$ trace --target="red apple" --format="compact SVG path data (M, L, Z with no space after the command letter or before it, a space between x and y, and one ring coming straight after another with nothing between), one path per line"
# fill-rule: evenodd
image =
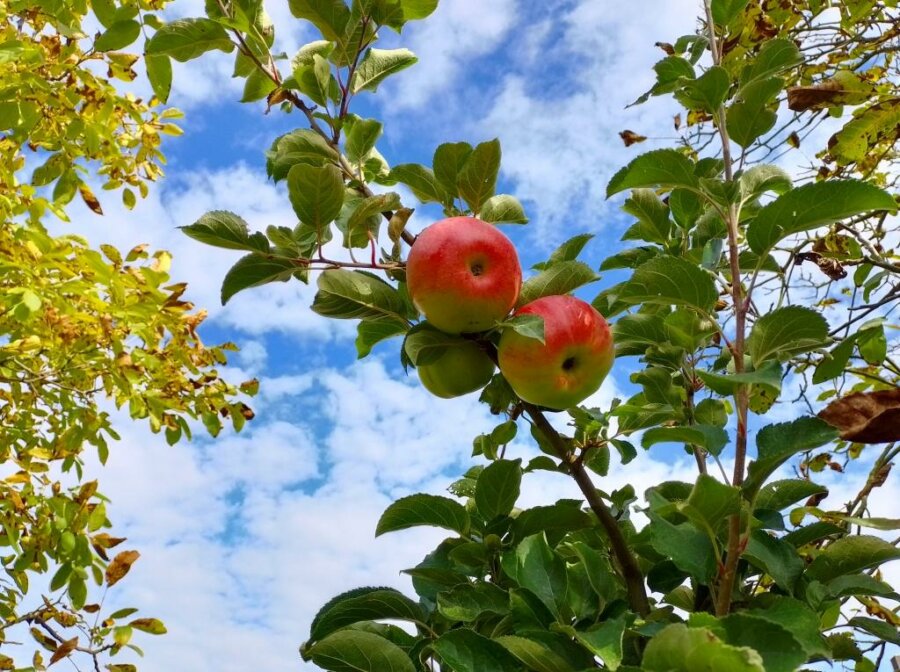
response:
M498 353L500 370L518 396L529 403L556 409L566 409L576 405L598 390L612 365L614 357L613 337L609 326L601 314L588 303L568 294L540 298L519 309L515 315L540 315L544 320L544 343L520 334L511 329L505 329L499 342Z
M454 398L481 389L491 380L495 369L495 364L480 346L471 341L459 339L459 342L447 348L438 360L417 367L420 380L425 388L435 395L442 398Z
M426 228L417 238L410 251L407 262L407 284L413 303L437 329L451 334L470 333L486 331L505 318L516 302L522 282L521 269L515 248L509 239L492 225L472 217L454 217L442 220Z

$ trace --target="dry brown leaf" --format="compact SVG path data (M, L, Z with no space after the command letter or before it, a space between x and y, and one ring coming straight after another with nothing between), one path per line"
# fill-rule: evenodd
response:
M60 644L52 655L48 664L48 667L65 658L74 651L78 644L78 636L65 641Z
M677 131L680 129L682 122L682 118L680 113L679 113L675 115L673 121L675 130Z
M106 581L108 586L112 586L124 577L128 572L133 564L141 555L138 551L133 550L129 551L124 551L117 554L106 570Z
M628 147L634 144L644 142L647 138L647 137L634 132L630 130L625 130L618 133L623 141L625 146Z
M103 211L98 199L92 191L86 184L83 183L79 185L78 189L81 196L86 205L95 213L99 215L103 215Z
M857 392L834 401L819 413L819 417L839 430L842 439L863 443L884 443L900 440L900 388L870 392Z
M663 50L667 55L671 56L675 56L675 50L673 45L669 43L663 42L656 42L655 46Z

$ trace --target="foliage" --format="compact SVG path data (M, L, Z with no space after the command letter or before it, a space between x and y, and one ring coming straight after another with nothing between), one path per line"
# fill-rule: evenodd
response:
M109 502L85 468L85 449L95 450L104 463L118 435L111 423L111 407L124 409L173 443L192 433L191 419L201 419L210 433L218 433L225 416L239 429L253 412L236 398L237 390L219 378L216 367L225 363L225 347L205 347L196 331L206 315L181 298L187 287L169 279L170 254L139 246L125 253L105 244L96 249L75 235L50 235L43 222L49 214L67 221L66 206L77 195L98 215L103 209L89 183L101 175L103 189L118 190L129 208L161 173L160 134L180 132L167 121L180 113L119 92L110 80L134 80L140 54L123 52L138 38L142 27L154 27L163 2L85 2L15 0L0 7L0 428L5 477L0 482L0 545L4 579L0 595L0 644L0 669L44 669L66 658L99 666L100 660L128 649L141 653L131 640L135 630L159 636L166 628L158 619L135 616L132 608L111 612L102 606L107 589L123 578L140 553L118 548L127 540L110 535ZM39 645L25 668L23 647L14 658L13 642L30 637ZM93 38L84 33L95 19L103 27ZM135 669L131 663L109 664L111 670Z
M857 670L875 670L889 641L897 641L896 591L880 579L879 567L900 556L897 545L861 529L895 530L900 522L867 516L867 496L884 484L898 453L895 392L900 374L888 316L899 300L895 185L897 13L892 3L713 0L702 5L701 30L660 46L666 54L654 68L657 82L640 100L669 95L681 106L674 124L684 131L680 145L639 154L608 181L607 196L628 193L622 210L635 220L623 238L641 243L604 261L622 280L597 293L593 304L615 324L620 369L631 366L637 393L606 408L570 408L568 435L555 430L541 409L517 399L499 373L480 397L502 421L492 433L475 438L473 454L486 458L449 488L454 497L414 494L390 505L378 524L378 535L423 524L453 533L415 567L407 569L419 601L382 588L362 588L337 596L320 610L300 654L324 670L411 670L500 671L662 670L781 671L822 660L853 661ZM446 215L474 214L496 223L528 220L515 197L495 193L501 156L499 142L448 142L436 148L431 165L389 163L376 148L383 124L351 113L351 101L416 60L407 49L381 50L372 46L379 33L428 16L438 3L408 0L294 0L293 15L311 22L322 36L288 61L270 53L271 30L257 1L208 4L208 16L162 27L148 49L183 61L208 48L235 49L235 74L246 78L245 98L301 112L306 126L275 139L265 158L271 179L285 182L298 226L251 233L237 214L212 212L183 231L203 243L248 252L225 277L222 298L275 279L308 281L312 270L321 270L313 311L337 319L359 319L359 356L384 339L405 335L403 366L424 339L404 283L404 245L414 245L409 206L395 192L373 193L401 182L423 203L437 203ZM590 473L607 476L615 449L623 463L637 458L637 440L645 450L662 443L681 445L699 467L695 482L661 482L642 494L646 525L632 519L638 497L631 486L609 493L595 487ZM560 246L527 284L529 298L573 291L596 278L577 258L591 237L582 234ZM863 489L849 505L823 509L827 491L813 480L825 467L839 471L863 451L862 435L885 444ZM521 480L540 468L571 474L585 498L517 509ZM794 151L826 119L839 120L815 170L796 179L775 164L779 150ZM847 404L818 419L821 403L852 390L883 411L867 415L869 434L846 434ZM543 455L526 464L506 456L509 442L527 425ZM767 425L765 416L775 404L792 403L795 388L809 413ZM502 328L526 328L512 321L471 337L492 354ZM647 140L630 130L621 134L628 145ZM734 461L733 475L726 474L720 456ZM428 339L431 356L437 356L440 339ZM410 632L380 621L407 621Z

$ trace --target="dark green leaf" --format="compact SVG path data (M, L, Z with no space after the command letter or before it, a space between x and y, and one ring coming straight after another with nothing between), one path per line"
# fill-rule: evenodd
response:
M354 591L337 597L320 611L311 627L310 634L310 641L319 641L336 631L356 622L370 620L391 619L422 623L426 619L421 607L398 591L387 588L376 588L363 591Z
M484 469L478 477L475 495L475 501L478 511L487 522L501 515L507 515L511 512L520 493L520 488L522 473L521 460L498 460L493 462Z
M758 454L757 459L750 464L748 471L748 477L744 484L743 489L751 499L774 471L795 454L818 447L836 439L838 434L836 430L819 418L811 417L802 417L790 422L771 425L762 428L757 435L756 440Z
M757 496L756 508L780 511L787 507L811 496L828 493L828 489L810 481L802 479L790 479L771 482L763 487Z
M776 623L792 634L794 638L803 648L808 657L816 655L827 656L828 651L823 638L819 630L819 616L804 603L792 598L771 593L767 593L757 597L751 604L751 615L760 618Z
M794 672L808 658L805 650L790 631L781 625L752 613L736 613L723 618L720 622L726 633L726 641L730 644L753 649L761 655L766 672Z
M123 49L131 44L137 39L140 34L140 24L134 20L118 21L111 25L94 43L95 50L100 52L117 51Z
M721 26L725 26L740 14L747 5L750 0L712 0L711 5L712 16L715 23Z
M449 590L439 593L437 597L437 608L440 614L452 621L472 622L487 613L505 615L509 610L509 596L506 591L491 583L478 583L474 585L467 583L453 587Z
M503 646L469 629L455 629L442 635L432 643L432 647L449 669L455 672L516 672L521 668L515 658L509 654Z
M852 180L829 180L810 183L787 192L760 210L747 229L747 241L752 249L760 254L768 251L786 236L830 224L845 218L873 211L897 212L897 205L890 194L869 183Z
M754 325L747 342L747 347L755 366L770 358L785 359L796 354L820 347L828 337L828 323L818 311L800 306L787 306L767 313L759 318Z
M719 296L711 275L693 264L680 258L667 256L652 259L638 267L619 295L620 300L632 303L655 303L667 305L689 305L705 311L711 310Z
M483 205L494 193L501 160L501 149L499 139L477 144L460 170L458 181L459 193L474 213L479 213Z
M827 583L828 594L832 597L837 598L859 595L871 595L889 597L895 600L900 600L900 597L889 584L864 573L841 576Z
M622 207L623 211L637 218L637 222L629 228L623 236L622 240L641 240L654 243L664 244L669 240L672 224L669 218L669 209L652 189L634 189L631 195L624 203Z
M613 176L607 187L607 198L628 188L655 187L678 187L697 188L698 180L694 173L694 166L685 155L675 150L662 149L652 151L639 156Z
M757 370L738 374L719 374L701 370L697 370L697 374L706 385L715 392L722 395L729 395L734 393L740 385L750 385L765 386L777 392L781 390L781 365L773 360L762 364Z
M464 141L457 143L445 143L438 146L433 157L433 168L434 176L443 189L451 198L455 198L459 193L459 178L460 172L470 156L473 150L472 146Z
M210 211L203 215L192 225L179 227L186 235L205 244L226 249L245 250L257 252L269 252L270 246L265 235L259 232L250 233L247 223L240 217L233 213L225 211Z
M715 539L717 529L727 518L740 512L741 504L740 489L727 485L708 475L700 474L688 499L679 509L702 529L706 530L712 539Z
M375 119L361 119L350 117L345 122L344 127L346 134L345 150L350 161L356 163L362 161L375 145L383 130L383 124ZM352 122L348 123L352 118Z
M432 171L424 166L417 164L401 164L391 168L390 179L403 183L410 188L415 196L423 203L432 202L442 202L443 194Z
M300 221L320 231L324 230L340 214L344 198L344 183L340 170L334 165L317 166L304 163L299 163L290 168L287 176L288 190L291 203Z
M359 359L369 356L374 345L389 338L405 333L408 327L406 323L389 318L385 319L364 319L359 323L357 337L355 342Z
M233 295L242 290L276 281L285 281L291 278L293 274L303 268L290 259L255 253L251 253L241 258L225 275L221 289L221 301L224 306Z
M762 530L756 530L752 533L744 555L752 564L770 576L781 589L791 593L803 569L803 562L792 545L784 540L775 538Z
M623 636L627 622L625 616L620 616L614 619L608 620L585 631L576 631L575 635L578 641L586 647L596 656L600 658L607 667L614 672L619 668L623 659Z
M402 498L390 505L381 516L376 529L376 536L389 532L417 526L433 526L451 530L463 535L467 534L469 526L469 516L465 508L454 500L444 497L420 493Z
M519 585L535 594L556 617L560 618L567 608L566 596L567 590L566 562L550 548L544 534L540 533L525 538L515 549L516 565L516 580Z
M855 628L860 629L874 636L879 640L883 642L889 642L896 645L900 645L900 633L896 627L884 621L866 617L854 617L849 620L848 625Z
M167 102L171 88L172 80L172 66L169 57L165 55L157 55L145 54L145 60L146 72L154 94L159 100L163 104Z
M267 175L277 182L287 177L290 169L297 164L321 165L326 162L335 162L340 158L335 149L329 145L327 141L314 131L307 129L299 129L276 138L267 154Z
M509 635L498 637L493 641L498 642L510 653L525 665L530 670L537 672L574 672L574 668L561 656L545 645L525 637Z
M694 425L692 426L676 426L652 428L646 431L642 438L642 447L647 449L659 443L684 443L702 447L714 455L718 455L728 441L728 434L722 427L703 425Z
M717 561L709 536L688 523L675 525L654 514L650 514L651 521L649 525L650 541L656 551L671 560L681 570L705 582L714 575Z
M802 58L799 48L792 40L780 37L764 41L757 55L743 70L741 74L741 84L745 86L750 83L776 75L800 63Z
M870 326L863 325L857 333L856 343L860 354L865 361L872 366L879 366L884 360L887 355L887 341L883 324L879 321Z
M522 539L543 531L570 531L590 527L593 523L592 518L580 508L581 502L574 500L562 500L552 505L532 507L519 513L512 525L511 531L514 539Z
M218 50L230 52L234 46L222 25L210 19L202 18L189 18L177 20L162 26L146 44L146 53L152 55L165 55L181 62L189 61L210 50Z
M397 290L379 278L364 272L351 271L343 269L329 269L318 276L318 290L312 308L315 312L326 317L342 319L359 319L370 318L391 319L404 324L408 308Z
M702 110L710 113L717 112L719 107L726 99L731 83L731 79L727 70L720 66L713 66L697 79L687 80L681 88L675 92L675 98L689 110Z
M517 305L522 306L542 297L554 295L567 294L582 286L598 279L596 273L588 266L582 262L572 260L558 262L525 281L521 289Z
M857 339L853 336L846 338L828 353L816 368L813 374L812 381L815 385L837 377L843 372L853 352L854 343Z
M335 632L310 648L308 654L311 660L320 668L334 672L417 672L413 662L399 646L378 635L368 632L348 629Z

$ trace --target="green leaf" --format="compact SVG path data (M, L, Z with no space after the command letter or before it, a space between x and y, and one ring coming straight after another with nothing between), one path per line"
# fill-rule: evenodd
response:
M405 340L403 348L406 355L414 366L433 364L441 358L449 348L457 347L469 342L465 339L456 335L447 334L431 327L428 323L422 323L412 329Z
M581 261L559 261L526 281L522 285L517 305L523 306L539 298L547 296L567 294L586 284L596 281L598 277L592 269Z
M205 244L226 249L245 250L257 252L269 252L270 246L265 235L259 232L250 233L247 223L236 214L226 211L210 211L203 215L192 225L178 227L188 236Z
M816 655L821 656L828 656L828 650L819 630L819 616L801 601L789 597L767 593L757 597L751 604L749 613L753 616L776 623L788 631L801 646L808 657Z
M566 609L567 577L565 561L550 548L544 534L540 533L525 538L515 549L516 567L516 581L521 587L529 590L559 619L562 612Z
M276 138L267 154L267 175L277 182L287 177L290 170L294 165L300 164L321 165L327 162L337 162L340 154L322 137L310 129L299 129Z
M491 223L504 223L527 224L529 220L525 213L524 209L520 202L515 197L505 194L501 194L490 197L483 203L481 211L479 214L481 220Z
M669 217L669 209L652 189L634 189L631 195L624 203L622 207L623 211L636 217L638 221L628 229L621 239L625 240L641 240L654 243L665 244L669 239L672 227Z
M522 473L521 460L498 460L493 462L484 469L478 477L476 489L474 498L478 511L487 522L499 516L507 515L511 512L520 493L520 488Z
M747 148L757 139L772 129L777 121L777 113L762 105L756 105L741 101L731 104L726 113L726 126L732 140L743 148Z
M459 172L458 183L459 193L474 213L480 213L482 206L494 193L501 160L501 149L499 139L477 144Z
M825 582L843 575L850 574L869 568L878 566L888 561L900 558L900 550L885 540L872 536L859 535L840 538L825 547L823 551L816 556L812 563L807 569L806 574L812 579Z
M310 21L322 34L328 41L339 41L343 35L350 16L350 10L342 0L289 0L290 10L295 17Z
M87 586L85 580L74 574L69 577L68 593L73 609L78 610L82 609L87 599Z
M735 613L721 619L720 623L727 635L726 640L729 644L746 647L760 653L766 672L794 672L808 658L805 650L790 631L781 625L766 619L754 613Z
M520 636L507 635L495 638L503 647L529 669L538 672L574 672L574 668L561 656L548 647L531 639Z
M750 648L726 645L707 628L689 628L683 624L673 624L666 627L647 644L640 668L646 672L766 672L762 659L758 653Z
M712 0L711 5L711 9L714 22L718 25L725 26L740 14L747 5L750 0Z
M344 126L346 137L345 150L350 161L356 163L363 161L368 154L374 147L383 130L383 124L375 119L362 119L355 117L348 117L345 121Z
M828 338L828 323L820 313L812 309L799 306L787 306L767 313L758 319L752 329L747 342L748 351L756 366L766 360L774 357L783 360L800 353L820 347Z
M467 535L470 523L469 516L465 508L454 500L444 497L420 493L402 498L390 505L381 516L376 528L376 537L385 533L417 526L432 526L451 530L463 535Z
M252 102L265 98L276 88L276 84L267 76L261 70L255 69L246 79L242 95L240 102Z
M741 86L776 75L802 62L802 56L798 47L792 40L780 37L764 41L757 55L743 70L741 74Z
M775 538L762 530L754 530L748 543L744 556L756 567L768 574L782 590L791 593L804 568L804 564L793 546L784 540Z
M607 620L600 624L585 631L576 631L575 636L578 641L590 650L592 654L600 658L608 669L614 672L619 668L623 659L623 635L627 623L626 616L622 615L614 619Z
M370 354L373 346L382 341L406 332L409 326L404 322L388 318L364 319L359 323L357 337L355 343L357 350L358 358L362 359Z
M399 182L408 186L416 197L423 203L443 201L443 194L433 172L426 167L419 164L401 164L393 167L390 172L390 179Z
M699 183L694 173L694 166L686 156L676 150L660 149L640 155L614 175L607 187L607 198L626 189L645 187L676 187L697 188Z
M759 430L756 438L757 458L749 465L747 478L743 486L744 491L751 500L773 472L792 456L804 451L816 448L836 439L838 435L837 431L825 422L815 417L802 417L790 422L768 425Z
M762 164L751 167L740 175L740 182L743 200L752 202L767 192L782 194L792 188L792 181L790 177L783 169L771 164Z
M560 262L576 260L580 253L591 239L594 238L594 234L585 233L574 236L563 243L550 255L549 260L534 265L533 268L537 270L541 270Z
M333 633L307 650L309 657L319 668L333 672L417 672L413 662L399 646L376 634L358 630L341 630Z
M767 252L786 236L830 224L848 217L874 211L897 212L897 206L890 194L869 183L852 180L829 180L810 183L787 192L760 210L747 228L747 240L751 248L759 254Z
M286 281L296 272L304 268L293 261L289 259L256 253L251 253L241 258L225 275L221 289L221 299L223 306L237 293L242 290L276 281Z
M232 51L234 46L222 25L210 19L202 18L190 18L177 20L162 26L146 44L146 53L152 55L165 55L181 62L187 62L211 50Z
M155 618L139 618L131 621L128 625L134 629L154 635L161 635L167 633L167 629L163 623L163 622Z
M650 260L638 267L620 292L618 299L632 304L643 303L651 303L667 305L688 305L707 311L712 309L718 297L718 293L711 275L693 264L678 257L663 256Z
M725 395L731 395L742 385L764 386L776 392L780 392L782 374L780 364L774 360L763 363L757 370L736 374L719 374L698 369L696 373L709 388L718 394Z
M561 500L552 505L532 507L521 512L512 523L511 530L512 536L516 539L523 539L541 532L572 531L592 526L593 522L592 518L581 509L581 502L577 500Z
M358 589L338 596L329 602L317 615L311 627L310 634L310 641L318 641L347 626L360 621L386 619L393 619L414 622L422 622L426 619L421 607L398 591L390 588L373 588L371 589Z
M828 595L833 598L838 598L859 595L869 595L889 597L894 600L900 600L900 598L891 585L864 573L841 576L827 583Z
M392 211L400 206L400 197L394 191L361 199L347 220L345 235L345 247L368 247L372 239L376 239L382 218L382 213Z
M848 625L855 628L860 629L874 636L879 640L883 642L889 642L893 644L900 645L900 632L897 627L881 620L865 617L854 617L849 620Z
M154 94L159 100L163 104L167 102L170 93L172 81L172 67L170 58L165 55L157 55L145 54L145 65L148 79Z
M419 60L410 50L404 48L385 50L370 48L360 63L350 83L351 92L356 93L362 90L376 91L379 85L384 79L413 65Z
M140 24L134 20L124 20L113 23L102 35L94 41L94 46L95 50L100 52L117 51L125 48L133 43L140 35Z
M618 319L613 326L613 334L618 356L631 355L643 355L648 347L657 345L665 340L666 334L662 317L658 315L649 313L635 313L629 315L625 315Z
M402 8L404 17L408 20L420 20L428 17L435 11L438 5L438 0L399 0L400 4Z
M861 357L869 364L873 366L879 366L884 360L887 355L887 341L883 325L879 320L871 326L863 325L856 335L856 342Z
M881 138L887 137L900 123L900 101L892 99L882 101L863 109L854 112L854 119L845 124L828 142L828 150L830 155L836 158L839 165L845 165L855 162L862 162Z
M452 621L470 622L476 620L485 614L496 614L503 615L509 612L509 596L505 590L491 583L480 583L474 584L464 583L437 594L437 609L440 614Z
M342 269L328 269L318 276L318 290L312 308L315 312L326 317L342 319L374 318L391 319L400 323L405 323L408 308L396 289L376 276L367 273Z
M445 633L432 643L432 647L443 661L442 668L446 665L448 669L458 672L518 672L520 666L515 658L507 652L503 646L469 629L456 629Z
M726 99L731 83L731 78L727 70L720 66L713 66L697 79L687 80L681 88L675 92L675 98L686 108L690 110L703 110L710 113L717 112L719 107Z
M756 500L756 508L780 511L791 505L815 495L827 493L829 489L805 479L788 479L770 482L760 490Z
M691 426L675 426L651 428L645 432L641 439L642 447L647 449L659 443L681 443L701 446L713 455L718 455L728 441L728 434L723 428L709 425L693 425Z
M520 334L526 337L535 339L544 344L544 319L540 315L528 314L515 316L499 324L498 326L511 329Z
M455 198L459 192L459 174L472 153L473 148L469 143L463 142L457 143L444 143L438 146L433 155L433 169L436 180L451 198Z
M717 560L709 537L689 523L673 524L658 515L650 513L651 521L649 525L650 543L657 552L670 559L681 570L705 582L714 575Z
M340 213L344 198L344 185L341 171L334 165L316 166L303 163L299 163L290 168L287 177L289 197L294 210L301 222L321 231L337 218Z
M741 504L741 496L738 488L723 483L708 475L700 474L688 499L680 508L681 512L688 516L691 520L707 531L711 538L715 540L717 529L727 518L740 512Z

